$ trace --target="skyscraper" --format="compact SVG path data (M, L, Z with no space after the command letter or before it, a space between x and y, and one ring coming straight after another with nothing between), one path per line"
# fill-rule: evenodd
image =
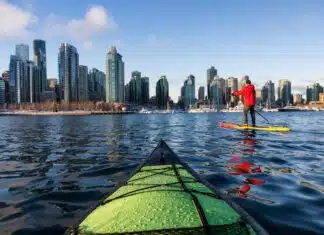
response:
M142 103L143 105L147 105L149 102L149 78L147 77L142 77L141 80L142 80L141 82L142 98Z
M2 79L4 80L5 84L5 101L6 103L10 101L9 85L9 71L7 70L3 72L2 75Z
M40 78L41 85L40 83L41 91L44 92L47 88L47 84L48 86L47 79L47 72L46 53L46 44L44 40L37 39L33 41L34 57L34 61L35 65L39 67L41 80Z
M261 94L261 103L268 108L271 108L272 106L275 102L275 87L274 83L270 80L266 82L266 84L262 87Z
M291 82L289 80L285 79L281 79L280 81L279 79L278 90L278 99L281 106L285 106L289 105L291 98Z
M161 78L157 81L156 88L156 96L157 104L158 108L162 109L166 109L167 108L169 93L169 85L166 76L161 76Z
M211 84L211 98L213 106L218 109L221 108L223 108L224 104L224 99L222 85L223 87L223 83L222 79L218 78L216 78Z
M10 56L9 71L9 102L12 103L20 103L21 101L21 82L23 79L23 62L20 58L20 57L13 55Z
M5 102L5 80L3 80L0 76L0 105L3 105Z
M16 56L20 57L21 60L25 61L29 60L29 46L26 44L19 44L17 45L16 46Z
M271 104L270 105L270 106L274 104L275 102L275 84L270 80L266 82L265 86L267 87L268 91L268 98L267 103Z
M39 67L34 65L34 63L33 62L32 75L32 79L30 80L31 84L30 87L30 91L31 103L36 103L40 102L41 92L41 82L42 76L41 78L42 72L42 71Z
M33 73L34 65L33 61L24 61L23 64L23 78L21 81L21 102L23 103L32 102L32 92L31 88L33 84Z
M90 70L88 76L88 92L89 100L94 101L102 101L106 100L106 77L105 73L95 68L94 68Z
M125 90L124 96L125 94L125 103L129 103L130 99L130 83L128 83L125 85L125 89L124 92Z
M205 94L204 91L204 87L202 86L200 86L198 90L198 99L199 101L203 101L205 97L204 98Z
M264 107L267 103L268 99L268 94L269 96L268 91L268 87L267 89L266 85L264 85L261 90L261 103Z
M230 91L226 91L231 93L238 90L238 79L234 77L229 77L227 80L227 87L230 88ZM238 99L237 97L233 96L230 97L230 101L233 105L237 105Z
M260 89L255 89L255 95L256 105L260 105L262 101L262 90Z
M306 104L307 104L312 101L313 95L313 90L311 86L307 86L306 91Z
M212 66L208 69L207 70L207 97L209 101L211 99L210 86L210 85L214 79L215 76L217 76L217 71L214 66Z
M62 43L60 46L58 56L58 72L59 82L62 87L63 93L62 95L65 103L80 101L78 95L79 94L78 87L78 75L79 59L79 55L75 47L67 43Z
M124 101L124 62L122 61L122 57L117 51L116 47L111 47L110 51L107 53L106 60L106 102L119 102L123 103Z
M84 102L84 101L88 101L88 68L87 66L79 65L78 70L78 93L79 101Z
M184 85L184 104L185 108L190 108L193 104L194 106L195 100L195 77L193 75L189 75L187 79L185 80Z
M244 77L242 77L239 82L238 86L239 90L243 88L243 87L246 83L246 78Z
M319 101L319 94L322 93L323 93L323 88L319 83L315 83L313 84L312 85L312 101Z
M132 104L141 105L142 103L142 89L141 76L141 72L137 71L133 71L131 74L132 77L130 83L130 100Z

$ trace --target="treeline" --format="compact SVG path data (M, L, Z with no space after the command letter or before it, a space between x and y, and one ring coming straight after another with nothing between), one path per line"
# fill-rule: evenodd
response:
M11 110L15 110L38 111L52 111L56 112L61 111L72 111L76 110L89 111L112 111L117 112L122 111L123 107L125 107L125 105L118 103L108 103L104 102L100 101L102 102L82 102L60 103L53 102L33 103L11 104L4 105L7 107L2 107Z

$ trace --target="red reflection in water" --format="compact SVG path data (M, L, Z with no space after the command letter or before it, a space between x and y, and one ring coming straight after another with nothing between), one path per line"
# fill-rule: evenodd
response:
M229 171L228 173L232 175L240 175L249 174L262 173L262 169L261 169L260 165L256 165L253 163L248 162L244 161L241 161L241 158L237 156L233 156L231 159L232 164L228 164ZM248 193L253 185L262 185L264 184L264 180L248 177L243 181L244 185L237 187L235 191L238 196L244 198L246 198ZM247 133L246 133L243 140L243 145L248 146L248 150L251 154L252 155L255 151L255 149L257 141L253 138L251 137L255 137L255 132L251 134ZM243 155L246 155L246 149L243 151Z

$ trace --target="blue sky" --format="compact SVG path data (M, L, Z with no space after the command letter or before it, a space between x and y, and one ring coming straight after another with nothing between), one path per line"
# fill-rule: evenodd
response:
M8 69L9 55L14 53L16 43L26 43L30 45L30 57L32 53L32 41L35 37L47 40L47 55L48 77L57 77L57 53L60 42L68 42L76 46L79 52L81 64L105 71L105 56L110 46L115 45L125 61L125 81L129 82L131 71L138 70L150 78L150 96L155 95L155 85L160 75L166 75L169 81L171 97L176 100L180 93L180 88L189 73L196 76L196 89L201 85L206 86L206 69L213 65L218 69L219 75L226 78L230 76L241 77L247 73L258 88L270 79L277 84L279 79L288 79L292 81L293 91L305 93L306 85L314 81L324 84L324 1L284 0L252 0L242 1L228 0L224 1L208 0L201 1L169 0L121 0L117 1L99 0L95 1L59 0L54 1L36 0L0 0L0 70Z

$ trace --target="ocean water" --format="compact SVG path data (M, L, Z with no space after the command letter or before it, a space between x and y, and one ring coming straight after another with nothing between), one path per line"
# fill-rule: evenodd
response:
M219 121L241 122L242 117L240 113L128 115L71 117L0 117L0 234L25 234L62 234L66 228L85 215L86 209L93 205L107 193L112 191L115 185L128 177L131 172L149 155L160 139L164 139L179 157L221 191L230 196L259 222L271 234L324 234L324 112L289 112L285 113L263 113L275 125L287 125L293 130L288 133L271 133L262 131L250 132L219 128ZM244 163L257 170L251 173L237 172L236 166ZM244 185L248 177L255 180L246 193L239 193L239 189ZM266 124L261 117L257 116L257 123Z

